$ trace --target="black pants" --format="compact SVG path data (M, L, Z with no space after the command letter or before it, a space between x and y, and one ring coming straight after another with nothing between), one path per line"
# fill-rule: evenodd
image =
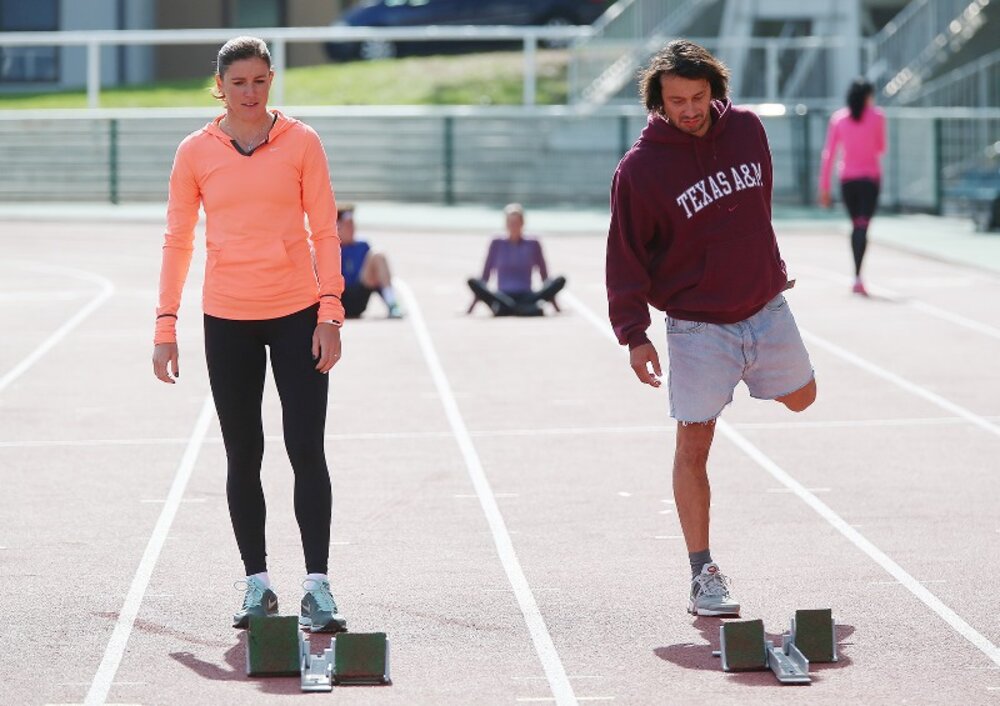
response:
M294 472L294 504L308 573L327 573L332 505L330 478L325 458L324 437L329 377L316 371L310 345L316 324L318 304L307 309L278 319L243 321L204 316L206 357L211 387L222 430L227 457L227 496L232 523L247 575L266 571L265 528L266 507L261 482L264 440L261 410L267 359L266 347L270 349L271 366L281 403L285 446Z
M867 247L867 233L869 224L874 215L876 210L880 186L880 181L871 179L855 179L841 182L841 191L844 202L852 221L852 232L851 241L856 271L856 275L860 275L862 261Z
M566 279L562 276L547 280L539 291L515 292L494 291L490 290L486 283L479 279L468 279L468 285L478 299L486 302L491 308L496 316L540 316L544 313L538 305L540 301L552 301L556 294L566 285Z

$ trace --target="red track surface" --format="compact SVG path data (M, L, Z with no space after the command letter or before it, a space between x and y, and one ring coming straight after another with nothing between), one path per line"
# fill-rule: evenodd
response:
M868 280L893 295L866 300L849 295L847 242L835 229L807 234L781 231L783 254L799 284L788 297L809 344L821 391L815 407L798 416L739 392L713 450L713 554L733 580L747 618L762 617L771 636L780 635L797 607L833 607L842 661L815 667L812 686L781 688L769 673L724 674L710 652L718 641L718 620L686 616L687 561L670 495L672 432L665 392L639 386L605 328L602 237L596 232L546 238L549 267L570 277L563 314L542 319L493 321L482 308L467 318L464 279L482 263L487 233L369 232L414 297L403 322L383 321L377 300L368 318L345 328L345 358L333 373L328 445L335 495L331 572L335 594L355 631L385 630L393 643L393 686L340 689L324 698L352 704L506 704L554 702L556 693L615 704L762 703L1000 704L1000 628L996 608L1000 555L998 357L1000 353L1000 278L876 247L868 255ZM4 597L1 703L24 704L106 702L156 704L249 704L303 698L294 679L246 679L243 636L226 623L241 597L231 586L242 572L224 501L224 455L213 413L203 441L194 432L208 392L201 347L197 264L193 269L180 322L182 381L170 388L152 378L149 359L160 240L158 224L0 223L0 482L0 566ZM269 380L265 407L270 570L285 614L296 610L302 565L276 396ZM183 471L191 471L180 503L165 502ZM471 479L479 468L488 484L483 504ZM802 485L797 495L771 473L782 471ZM505 564L498 556L497 537L514 549ZM663 352L663 324L654 320L652 335Z

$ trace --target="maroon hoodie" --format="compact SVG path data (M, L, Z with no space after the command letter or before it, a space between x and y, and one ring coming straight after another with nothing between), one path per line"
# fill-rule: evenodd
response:
M713 122L707 133L699 138L679 130L660 115L651 115L638 141L621 160L613 179L611 198L612 213L607 248L606 275L610 318L619 342L632 348L649 342L646 331L650 323L648 304L678 319L722 324L738 322L753 315L784 288L787 277L771 223L772 163L766 134L758 117L748 109L733 108L728 100L711 102Z

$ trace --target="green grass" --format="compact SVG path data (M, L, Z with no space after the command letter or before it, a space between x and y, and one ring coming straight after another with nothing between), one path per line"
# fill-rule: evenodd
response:
M367 62L354 62L288 69L285 78L285 105L424 105L469 104L509 105L522 103L523 59L521 52L493 52L469 55L418 57ZM101 90L101 107L207 107L217 104L210 96L212 80L206 79L163 82L142 86ZM538 52L536 103L541 104L561 104L566 102L568 52L556 50ZM86 92L78 91L0 95L0 109L86 108Z

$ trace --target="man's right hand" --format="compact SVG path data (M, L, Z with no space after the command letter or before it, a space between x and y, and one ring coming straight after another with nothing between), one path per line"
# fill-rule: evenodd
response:
M662 374L657 351L651 342L635 347L630 352L630 364L640 382L655 387L660 387Z

